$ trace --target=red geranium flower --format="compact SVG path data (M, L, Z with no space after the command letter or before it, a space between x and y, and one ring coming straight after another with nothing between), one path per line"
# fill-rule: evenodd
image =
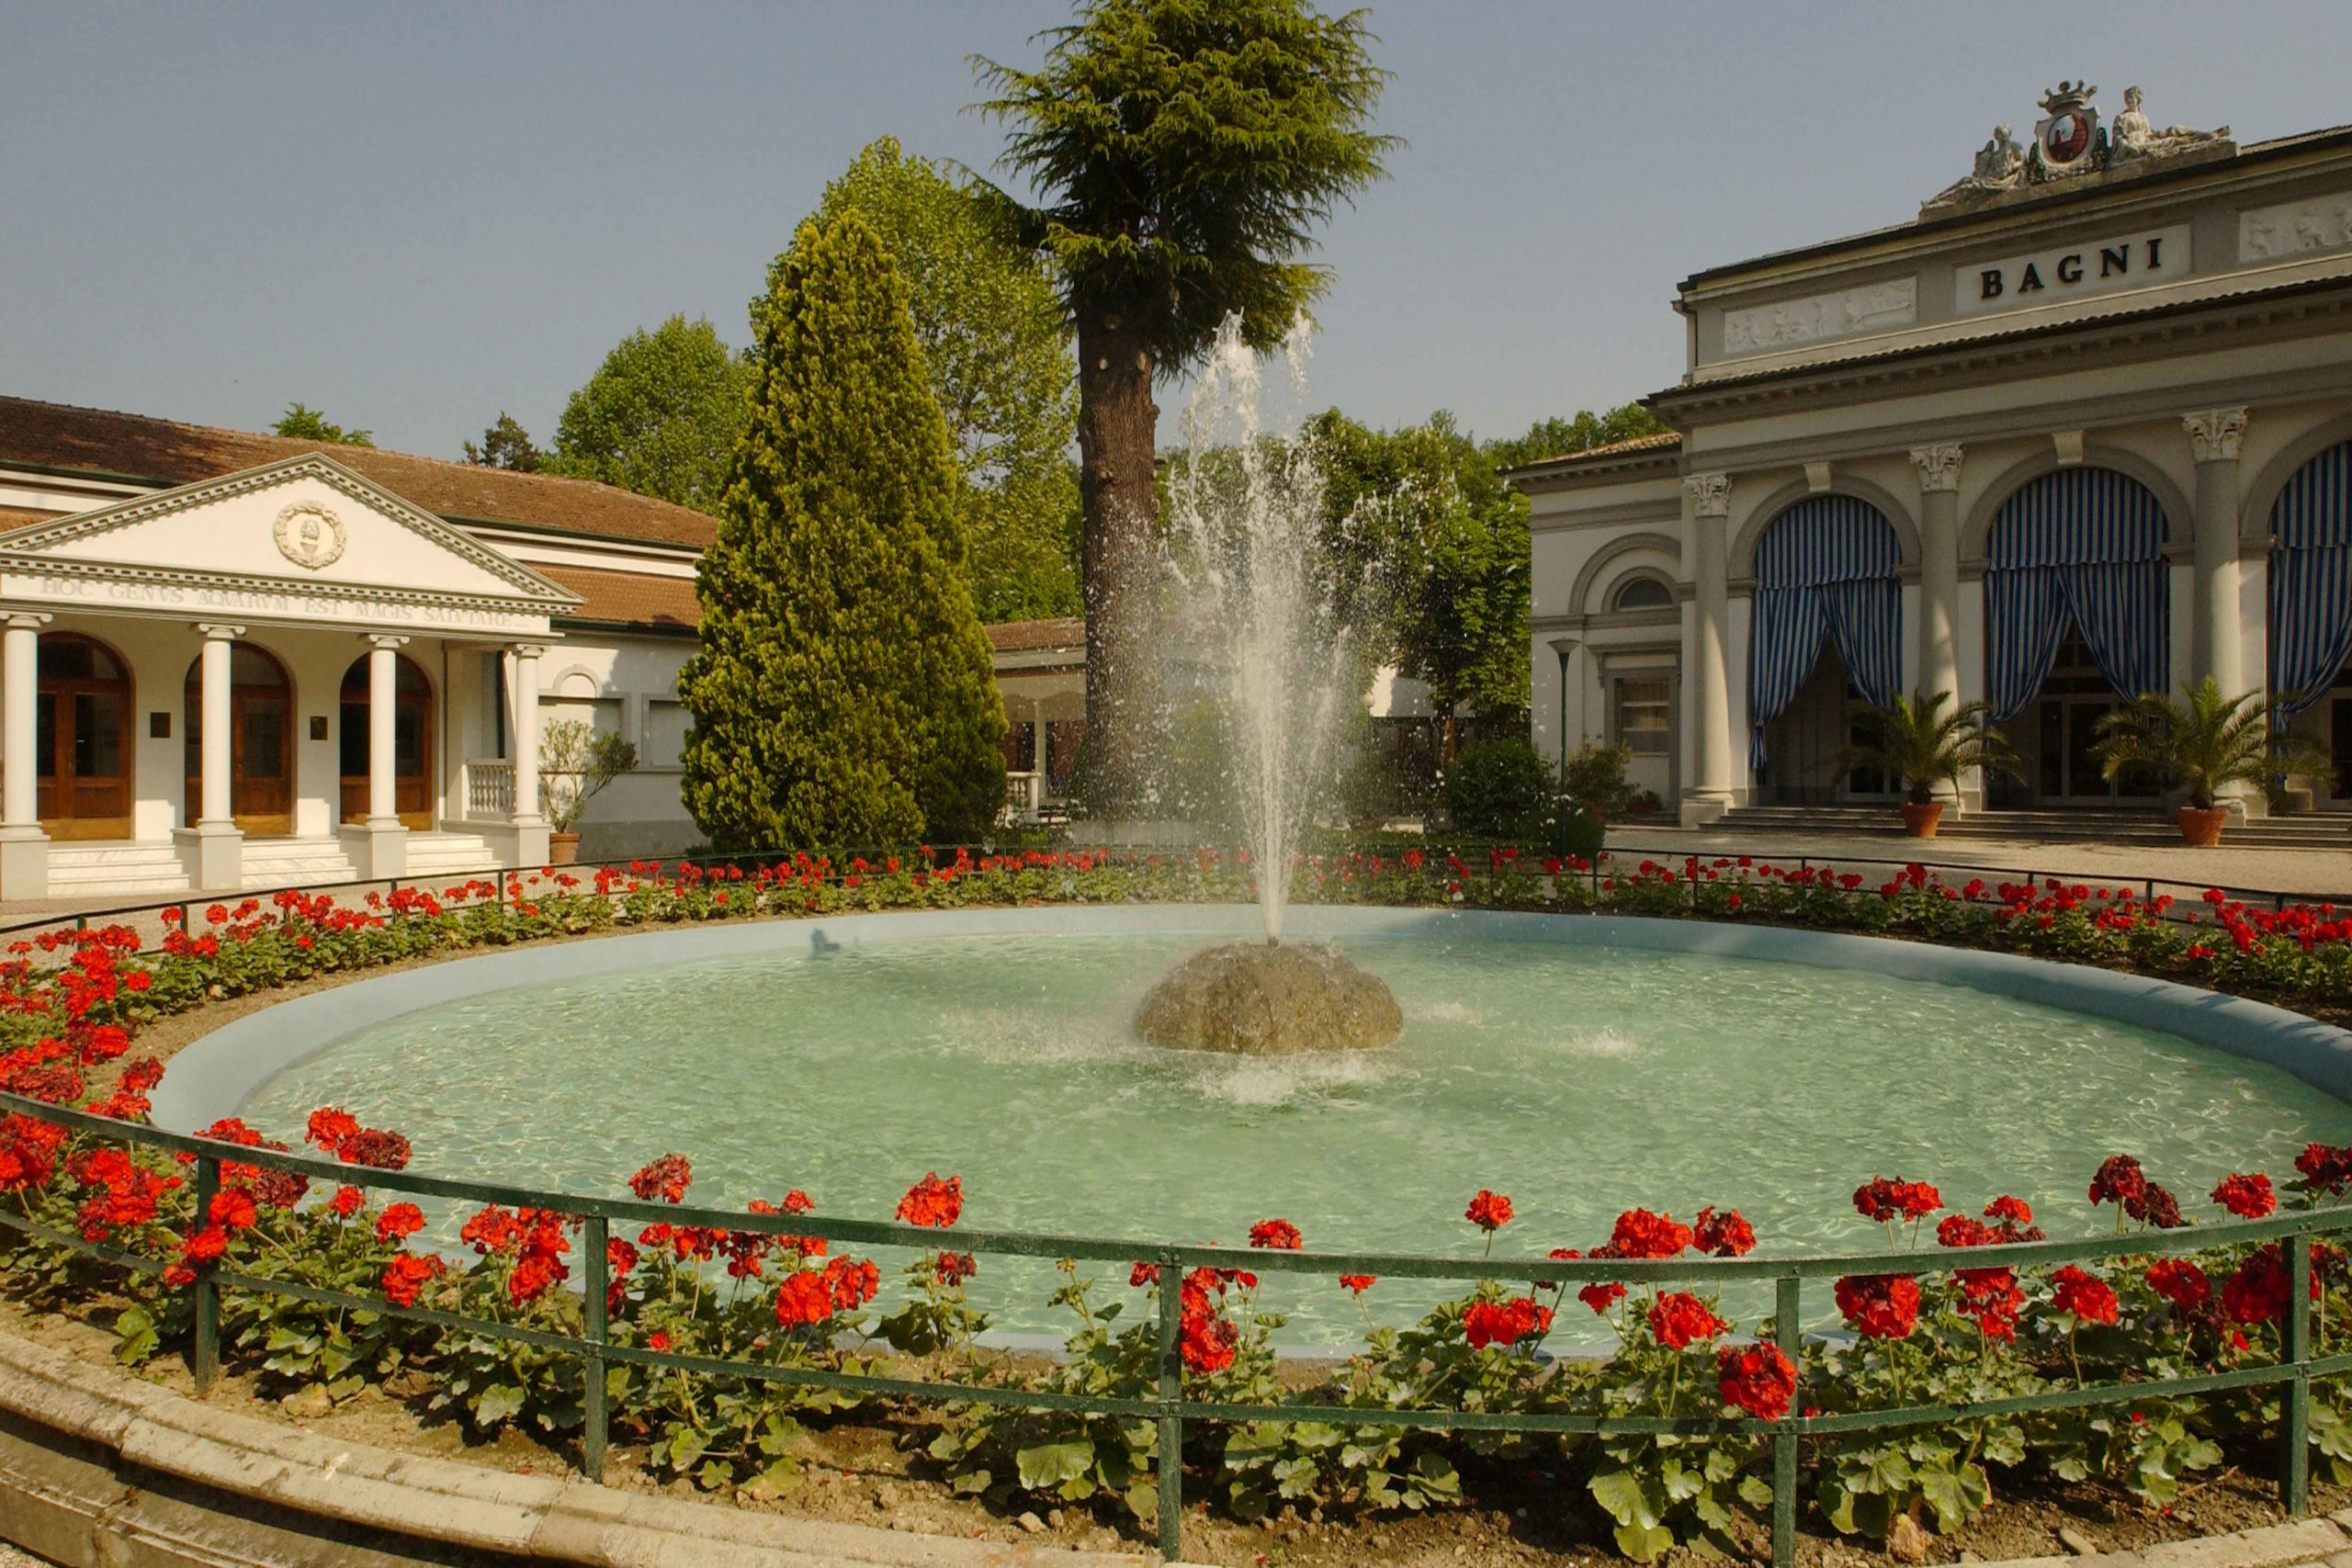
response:
M187 1237L183 1245L182 1257L185 1261L202 1263L217 1259L225 1252L228 1237L226 1231L218 1224L211 1224L198 1230Z
M424 1215L416 1204L409 1202L397 1202L387 1207L378 1218L375 1232L379 1242L391 1243L400 1241L422 1229L425 1223Z
M2243 1174L2226 1176L2212 1191L2212 1200L2236 1216L2245 1219L2261 1219L2274 1213L2277 1206L2275 1194L2269 1178L2262 1173Z
M930 1173L910 1189L898 1205L897 1217L905 1224L932 1228L945 1228L956 1224L960 1215L963 1198L960 1176L954 1176L942 1182L935 1171Z
M1605 1315L1613 1305L1627 1294L1627 1289L1623 1283L1608 1282L1593 1282L1583 1287L1577 1292L1578 1299L1598 1315Z
M226 1188L214 1194L208 1208L208 1217L213 1225L233 1232L249 1228L258 1222L258 1211L253 1194L242 1188Z
M1899 1218L1917 1222L1943 1206L1939 1190L1929 1183L1876 1177L1855 1190L1853 1201L1858 1212L1874 1221L1890 1223Z
M1188 1316L1182 1325L1179 1348L1186 1368L1196 1374L1205 1375L1227 1370L1236 1359L1238 1332L1234 1323L1219 1316Z
M323 1107L313 1111L308 1120L304 1140L323 1150L333 1152L347 1138L360 1130L360 1124L355 1117L340 1108Z
M2069 1264L2055 1270L2052 1277L2053 1305L2085 1323L2113 1325L2118 1321L2118 1298L2110 1286L2077 1267Z
M1340 1284L1359 1296L1376 1281L1377 1276L1363 1274L1343 1274L1338 1277Z
M1593 1257L1621 1258L1669 1258L1690 1247L1694 1238L1691 1228L1672 1221L1670 1214L1656 1213L1640 1208L1623 1212L1616 1220L1610 1241L1593 1250Z
M1252 1226L1249 1234L1249 1243L1252 1248L1295 1250L1303 1249L1303 1237L1296 1226L1285 1219L1274 1218L1260 1222Z
M1918 1281L1909 1275L1844 1276L1837 1280L1833 1291L1838 1309L1847 1323L1865 1337L1897 1339L1909 1337L1916 1326L1920 1299Z
M1660 1296L1649 1310L1647 1321L1655 1340L1666 1348L1679 1350L1695 1343L1711 1340L1726 1331L1731 1325L1716 1316L1700 1298L1689 1292L1674 1292Z
M1761 1341L1740 1347L1724 1347L1718 1350L1719 1393L1724 1403L1760 1420L1776 1421L1787 1416L1796 1391L1796 1370L1783 1352L1772 1344Z
M1490 1235L1513 1218L1512 1202L1508 1197L1481 1189L1473 1199L1465 1212L1465 1218Z
M2202 1305L2212 1296L2210 1280L2197 1264L2188 1258L2167 1258L2157 1261L2146 1270L2145 1279L2149 1286L2171 1303L2177 1313L2187 1314Z
M1513 1298L1502 1303L1474 1301L1464 1311L1464 1325L1467 1342L1474 1350L1498 1345L1515 1346L1520 1340L1549 1332L1553 1320L1552 1310L1529 1298Z
M394 1304L403 1308L414 1307L422 1285L444 1272L445 1264L437 1256L403 1253L389 1261L381 1280L382 1293Z
M366 1196L364 1190L347 1185L338 1187L326 1205L332 1213L342 1218L349 1218L364 1207Z

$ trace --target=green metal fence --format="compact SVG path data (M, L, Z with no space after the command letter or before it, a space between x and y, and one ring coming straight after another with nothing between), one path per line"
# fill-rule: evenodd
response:
M1113 1398L713 1359L613 1342L608 1334L606 1241L613 1222L670 1223L767 1235L811 1234L867 1247L936 1247L947 1238L940 1230L813 1214L762 1214L557 1192L387 1170L162 1132L0 1092L0 1108L112 1141L194 1156L198 1224L219 1187L224 1161L426 1197L553 1211L582 1221L582 1330L577 1337L305 1286L220 1265L201 1271L194 1284L192 1369L199 1393L219 1375L219 1292L242 1290L369 1312L566 1352L580 1359L585 1408L580 1462L586 1475L601 1480L608 1440L605 1369L616 1362L720 1377L814 1386L921 1402L985 1404L1152 1420L1158 1424L1158 1548L1165 1560L1182 1556L1182 1443L1188 1423L1286 1422L1546 1434L1761 1434L1772 1439L1772 1555L1778 1568L1795 1559L1799 1448L1805 1439L2032 1411L2115 1405L2226 1390L2277 1386L2284 1397L2278 1477L2284 1506L2292 1514L2308 1508L2312 1381L2352 1371L2352 1354L2314 1355L2310 1292L2313 1238L2352 1232L2352 1208L2299 1212L2214 1228L1981 1247L1956 1251L1788 1258L1554 1260L1245 1249L1012 1231L956 1230L954 1247L969 1254L1159 1265L1158 1383L1153 1398ZM2279 1242L2290 1273L2279 1360L2193 1376L2064 1388L1964 1406L1926 1405L1806 1416L1802 1382L1789 1416L1780 1421L1325 1405L1303 1400L1274 1404L1224 1404L1189 1397L1184 1382L1175 1270L1203 1265L1267 1273L1559 1284L1681 1282L1703 1291L1736 1282L1772 1282L1776 1344L1799 1368L1806 1286L1852 1274L1936 1276L1957 1268L2042 1269L2066 1263L2188 1253L2222 1245ZM0 1210L0 1225L131 1271L160 1275L166 1264Z

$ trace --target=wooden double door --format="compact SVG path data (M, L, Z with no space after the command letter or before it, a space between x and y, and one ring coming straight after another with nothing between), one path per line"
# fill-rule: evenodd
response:
M131 834L131 715L134 695L126 667L111 650L92 639L67 633L42 637L37 657L36 735L37 811L44 829L57 839L129 838Z
M420 668L403 655L395 660L393 761L395 809L401 823L414 831L432 829L434 805L431 689ZM370 780L370 692L368 660L364 655L346 670L339 693L341 819L345 822L363 822L368 816Z
M232 814L238 828L252 835L282 836L292 833L294 789L294 710L292 688L283 668L268 652L240 642L231 649L230 776ZM185 686L185 820L192 824L201 820L203 711L200 659L189 669Z

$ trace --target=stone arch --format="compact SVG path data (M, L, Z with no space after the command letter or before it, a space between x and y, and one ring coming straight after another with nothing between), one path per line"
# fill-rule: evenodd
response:
M1917 571L1923 552L1917 521L1908 507L1885 489L1864 479L1840 476L1824 491L1816 491L1804 479L1793 480L1772 492L1752 511L1732 541L1727 558L1727 572L1732 579L1753 580L1757 549L1764 533L1793 506L1815 494L1845 495L1863 502L1876 509L1894 529L1900 553L1900 566L1906 571Z
M1605 611L1605 603L1597 603L1596 590L1604 586L1613 588L1617 579L1630 574L1631 569L1622 565L1611 571L1611 564L1639 552L1658 552L1679 565L1682 546L1679 538L1661 533L1649 532L1624 535L1598 548L1577 574L1569 594L1567 614L1582 616ZM1670 572L1660 572L1671 587L1677 580Z
M2177 483L2159 466L2127 449L2101 445L2086 445L2082 463L2075 465L2060 464L2054 450L2030 457L2006 468L1980 497L1962 522L1958 550L1964 571L1982 572L1989 530L2003 506L2029 483L2067 467L2109 469L2138 482L2149 491L2165 513L2167 545L2188 542L2193 524L2194 509Z
M2352 415L2345 415L2313 424L2292 440L2259 469L2243 490L2239 536L2243 544L2267 545L2271 539L2271 513L2283 490L2313 458L2352 438Z

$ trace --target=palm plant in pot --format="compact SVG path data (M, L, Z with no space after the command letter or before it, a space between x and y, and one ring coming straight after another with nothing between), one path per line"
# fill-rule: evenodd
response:
M1946 803L1935 797L1939 785L1954 784L1970 770L2007 771L2015 766L2015 756L2002 736L1990 727L1988 706L1980 701L1962 704L1946 711L1952 694L1940 692L1898 696L1884 705L1859 702L1850 705L1849 715L1862 739L1839 750L1838 761L1841 769L1871 768L1900 777L1905 788L1902 812L1907 832L1917 838L1935 838Z
M549 825L549 863L569 864L576 863L580 836L576 829L590 801L622 775L637 769L638 758L634 744L616 733L600 733L586 720L567 717L544 724L541 736L541 809Z
M2228 813L2218 797L2234 784L2266 791L2275 776L2331 771L2333 761L2320 745L2283 727L2281 705L2250 691L2230 698L2211 676L2193 685L2184 685L2182 697L2150 692L2102 716L2093 751L2108 780L2150 776L2167 791L2177 789L2187 796L2176 814L2184 842L2199 847L2219 843Z

